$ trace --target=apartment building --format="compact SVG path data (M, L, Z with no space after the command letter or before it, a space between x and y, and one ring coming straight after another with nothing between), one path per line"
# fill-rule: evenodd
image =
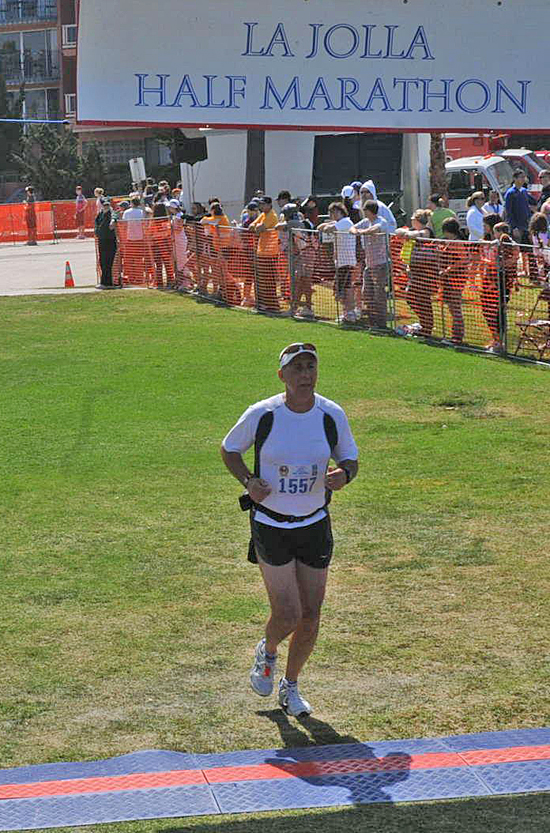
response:
M88 142L95 141L99 143L104 159L108 164L125 163L132 157L143 156L150 165L166 164L170 162L169 151L154 139L154 131L139 128L119 130L99 129L79 129L74 123L76 116L76 50L77 42L78 0L0 0L0 73L5 77L9 96L17 97L23 83L25 91L23 114L26 118L41 118L45 119L66 118L73 122L73 128L84 151Z
M76 17L75 0L0 0L0 71L5 79L9 95L17 97L22 84L25 88L24 115L28 118L62 118L74 115L76 104Z

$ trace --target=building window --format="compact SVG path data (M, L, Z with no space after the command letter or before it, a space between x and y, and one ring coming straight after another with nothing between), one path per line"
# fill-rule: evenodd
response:
M63 35L63 39L62 41L63 47L72 47L76 46L77 42L77 24L69 24L67 25L63 25L62 29Z
M69 93L65 95L65 116L71 116L76 115L76 93Z
M103 141L99 142L99 149L104 161L108 164L127 164L130 159L145 155L145 139L119 140ZM82 142L82 151L85 156L91 143L89 142Z
M18 84L23 82L38 83L44 81L58 79L60 75L60 66L57 39L57 30L52 29L27 32L0 33L0 72L7 83Z
M55 88L49 88L47 89L38 89L26 90L25 95L23 109L26 118L35 119L43 119L45 120L58 118L59 114L59 91Z
M54 21L57 19L57 5L55 0L0 0L0 25L5 25L29 22Z

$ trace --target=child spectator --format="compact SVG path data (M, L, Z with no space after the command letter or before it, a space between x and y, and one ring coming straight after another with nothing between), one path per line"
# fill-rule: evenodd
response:
M529 230L535 257L537 263L539 280L544 281L548 280L550 268L550 248L548 219L545 214L541 212L537 212L533 216L530 223Z
M442 225L443 238L447 241L440 254L440 276L442 287L442 300L448 307L452 320L452 343L459 345L463 343L465 329L462 308L462 296L467 280L467 268L470 257L468 248L463 241L463 234L457 219L447 218Z
M436 289L436 270L433 263L435 250L427 243L433 236L433 232L430 227L431 211L419 209L413 213L411 220L412 229L401 228L396 231L397 236L406 238L412 245L408 267L408 279L405 291L407 302L418 317L421 328L417 335L428 337L432 335L434 322L432 304L432 296Z
M334 260L336 269L335 284L335 300L343 304L343 321L347 323L355 323L357 319L354 310L354 299L351 273L356 264L356 242L355 237L349 233L353 225L345 205L341 202L334 202L329 205L329 221L322 224L318 227L320 232L325 232L334 237Z
M367 318L370 325L385 329L387 322L387 295L386 291L388 275L388 236L390 227L386 218L379 216L378 202L370 199L364 203L363 210L364 218L351 228L351 233L360 237L361 243L364 250L365 267L363 275L362 295L367 307Z

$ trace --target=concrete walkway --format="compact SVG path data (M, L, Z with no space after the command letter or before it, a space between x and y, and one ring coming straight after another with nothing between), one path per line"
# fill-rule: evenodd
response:
M49 294L53 292L68 293L76 290L64 290L65 268L66 261L70 262L75 285L78 290L94 291L97 283L95 251L95 243L93 239L85 240L63 240L58 243L41 242L35 247L29 247L23 244L4 244L0 246L0 295Z

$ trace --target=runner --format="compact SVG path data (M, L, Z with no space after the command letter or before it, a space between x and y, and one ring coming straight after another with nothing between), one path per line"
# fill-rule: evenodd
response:
M344 412L337 404L315 393L318 365L317 351L312 343L294 343L283 349L279 357L279 377L286 391L259 402L248 408L222 442L222 457L227 468L248 489L240 505L251 510L252 536L249 549L249 560L259 564L272 609L264 636L256 647L250 682L255 693L266 697L272 694L278 645L287 637L291 636L285 675L279 683L278 700L283 709L292 716L311 713L311 706L298 692L298 677L316 642L329 565L333 549L331 526L327 508L332 492L343 488L356 476L358 469L358 452ZM254 473L250 472L242 456L253 444L255 448ZM327 466L331 457L337 462L337 467Z

